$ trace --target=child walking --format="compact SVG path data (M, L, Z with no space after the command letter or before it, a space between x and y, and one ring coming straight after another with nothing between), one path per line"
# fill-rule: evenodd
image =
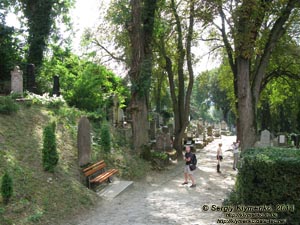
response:
M217 172L220 173L221 173L220 168L220 162L221 162L223 158L222 149L222 143L219 143L218 147L219 146L217 150L217 158L218 162L217 167Z

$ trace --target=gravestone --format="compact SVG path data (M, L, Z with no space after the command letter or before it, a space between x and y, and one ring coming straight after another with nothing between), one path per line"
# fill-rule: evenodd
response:
M88 117L81 117L81 118L78 125L77 142L78 152L78 158L79 166L83 166L91 162L91 126L89 120L86 118Z
M260 145L263 147L270 146L271 142L270 143L271 137L270 132L267 130L263 130L261 133L260 141Z
M54 76L53 77L53 95L58 96L56 97L60 96L60 88L59 77L60 76L56 75Z
M221 123L221 130L227 130L227 125L225 121L223 120Z
M21 94L22 96L23 92L23 71L18 68L20 67L16 66L15 66L13 71L11 71L11 92Z
M157 135L156 140L156 150L159 151L168 151L172 149L172 145L171 140L169 133L161 133Z
M26 88L26 89L31 92L35 93L36 91L35 74L35 68L34 64L28 64L27 67L27 73L26 82L27 80L26 85L27 83Z
M287 139L286 135L282 134L281 133L278 137L278 145L281 146L286 146L287 144Z
M210 125L208 128L207 126L207 134L208 136L212 136L213 135L212 128Z

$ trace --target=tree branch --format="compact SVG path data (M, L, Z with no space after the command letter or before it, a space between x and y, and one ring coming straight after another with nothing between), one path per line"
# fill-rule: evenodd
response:
M255 71L255 75L252 88L252 92L254 97L254 101L257 102L259 97L259 95L262 89L261 85L263 79L266 74L266 70L271 56L271 53L276 45L278 41L283 35L285 33L286 29L284 26L285 24L288 20L290 16L292 11L298 2L300 0L289 0L285 8L282 10L281 15L276 21L270 32L268 39L264 48L263 54L260 61L256 73Z
M222 36L223 40L226 50L228 57L229 62L231 69L233 72L235 79L237 75L237 69L235 63L234 57L233 54L233 50L228 39L228 37L226 33L225 23L226 17L223 11L221 6L219 6L219 12L222 22L222 27L220 29Z
M112 53L97 40L95 38L92 42L92 43L101 48L112 58L118 61L126 62L126 60L124 58L115 56L113 53Z

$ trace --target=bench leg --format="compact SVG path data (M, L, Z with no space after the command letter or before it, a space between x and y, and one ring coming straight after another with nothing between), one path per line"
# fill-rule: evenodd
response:
M112 178L110 176L107 181L108 183L112 183Z

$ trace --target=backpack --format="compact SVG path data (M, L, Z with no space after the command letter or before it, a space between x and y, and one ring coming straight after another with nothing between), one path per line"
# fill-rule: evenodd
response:
M197 158L195 154L193 154L191 159L191 163L194 165L197 165Z
M195 154L193 154L191 160L191 164L189 166L191 171L195 170L196 169L197 159Z

